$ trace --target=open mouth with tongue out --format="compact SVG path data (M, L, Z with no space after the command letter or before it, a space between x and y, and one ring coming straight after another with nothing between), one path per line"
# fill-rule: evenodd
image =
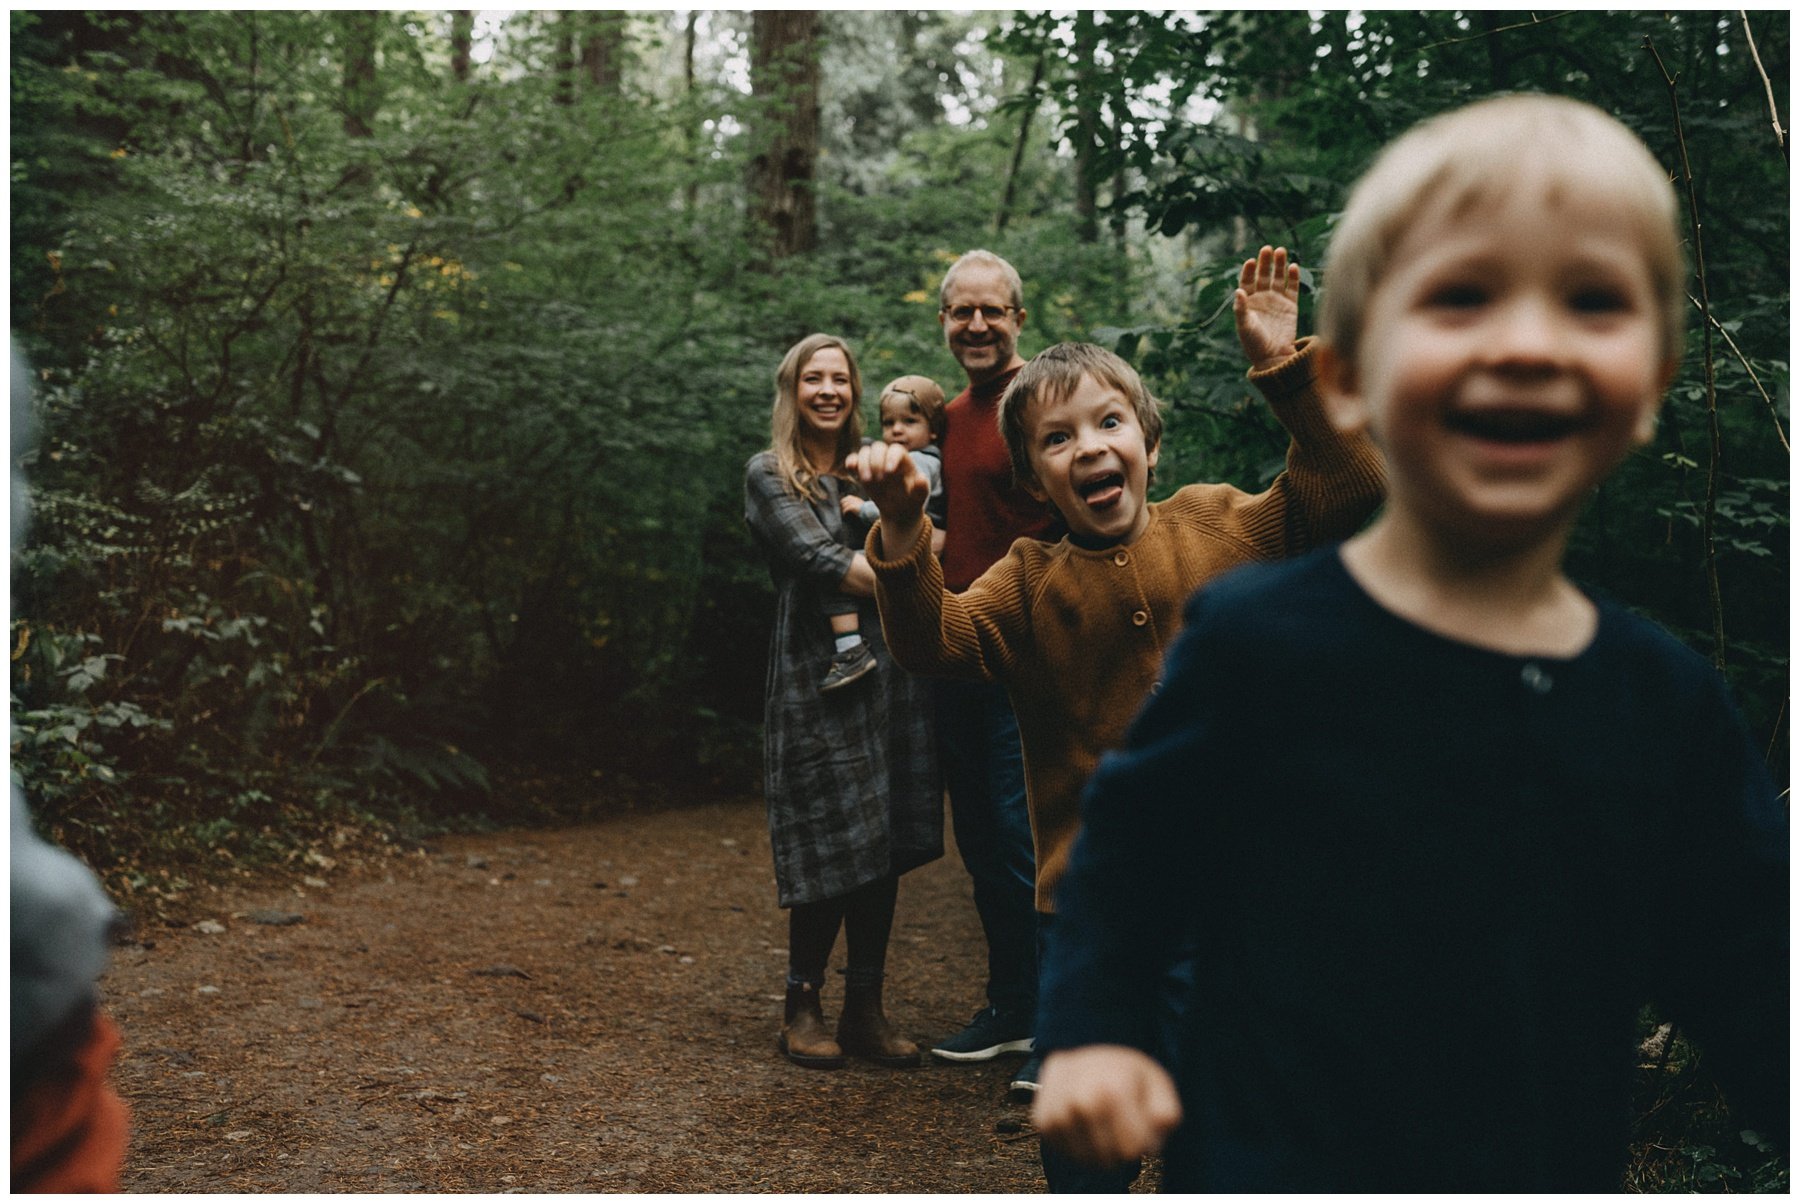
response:
M1124 496L1125 477L1123 473L1114 471L1097 476L1077 486L1077 494L1092 508L1098 510L1108 509L1117 504Z

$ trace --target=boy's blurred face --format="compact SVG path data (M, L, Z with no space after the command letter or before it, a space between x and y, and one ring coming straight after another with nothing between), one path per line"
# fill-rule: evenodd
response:
M899 444L910 450L920 450L931 443L931 433L929 424L905 395L889 400L883 400L881 404L881 424L884 441L891 444Z
M1131 401L1118 390L1085 374L1063 401L1032 400L1025 412L1029 458L1036 480L1025 485L1030 493L1055 505L1073 535L1088 542L1129 544L1141 535L1148 524L1147 493L1149 473L1158 460L1158 450L1147 447L1146 437Z
M1547 196L1547 189L1522 180L1507 197L1415 223L1405 234L1364 315L1357 362L1328 365L1339 420L1366 423L1388 459L1390 507L1459 541L1508 546L1565 531L1589 493L1631 450L1652 438L1659 400L1674 370L1662 346L1662 313L1632 215L1594 195Z

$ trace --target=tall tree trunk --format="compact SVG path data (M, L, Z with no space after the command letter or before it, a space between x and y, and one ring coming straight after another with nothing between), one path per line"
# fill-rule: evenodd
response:
M1510 63L1500 31L1502 13L1482 12L1478 16L1485 35L1484 39L1489 71L1489 89L1496 91L1506 90L1510 84Z
M601 10L586 14L588 26L582 39L580 61L585 77L595 90L610 96L618 96L622 89L627 13L615 10Z
M344 50L342 73L343 132L352 140L367 140L373 135L373 125L380 101L376 65L375 44L382 13L358 11L341 13ZM352 148L342 178L344 183L357 188L367 187L374 180L374 170L367 151Z
M774 261L813 250L818 242L814 188L820 126L818 29L819 13L810 11L758 10L752 14L751 81L759 126L758 149L749 166L750 214Z
M1093 10L1082 9L1076 13L1074 34L1075 98L1077 119L1074 136L1075 202L1078 236L1083 243L1096 242L1098 235L1097 210L1097 146L1100 123L1099 105L1094 84L1095 75L1094 56L1098 38Z
M561 12L556 18L553 58L554 85L554 100L561 105L572 105L575 98L574 68L576 64L574 23L581 14L574 12Z
M451 27L450 34L451 56L450 65L453 78L459 83L466 83L470 75L472 56L473 10L454 10L451 15Z
M379 107L375 51L376 35L381 14L375 12L353 11L342 14L342 26L345 36L345 53L342 76L344 117L343 129L352 138L368 138L373 132L372 122Z
M690 120L687 130L689 146L688 182L685 187L685 208L691 214L697 207L698 191L697 172L699 168L703 133L696 120ZM689 9L686 15L684 49L684 67L685 95L690 105L694 103L696 87L695 61L699 9Z

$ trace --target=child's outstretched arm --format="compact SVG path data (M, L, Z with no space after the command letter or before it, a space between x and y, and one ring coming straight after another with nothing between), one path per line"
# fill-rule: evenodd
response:
M851 456L847 462L880 512L879 537L881 554L888 557L902 556L918 539L923 528L924 508L931 484L915 464L904 445L883 443L869 445Z
M1287 467L1268 490L1256 495L1239 495L1231 505L1233 520L1245 538L1270 559L1292 555L1325 541L1349 537L1378 505L1386 489L1383 463L1366 433L1345 434L1336 430L1325 414L1319 394L1318 356L1311 341L1304 347L1297 338L1300 270L1281 247L1263 246L1256 257L1243 263L1233 305L1237 332L1250 366L1250 375L1291 437Z
M1285 248L1264 245L1255 258L1244 261L1240 273L1240 282L1233 299L1235 323L1240 342L1253 371L1266 371L1297 354L1298 310L1300 271L1297 263L1290 262Z
M1024 539L966 589L953 595L944 587L942 567L923 535L936 529L923 511L930 483L903 446L883 444L865 448L847 461L881 515L864 542L876 587L875 594L889 651L900 665L915 674L983 681L1006 681L1034 656L1035 638L1032 625L1033 569L1041 569L1045 557Z
M1078 1161L1097 1166L1115 1166L1156 1152L1181 1119L1179 1099L1172 1079L1158 1063L1140 1050L1123 1045L1088 1045L1051 1053L1042 1067L1039 1090L1032 1109L1032 1123L1043 1139Z

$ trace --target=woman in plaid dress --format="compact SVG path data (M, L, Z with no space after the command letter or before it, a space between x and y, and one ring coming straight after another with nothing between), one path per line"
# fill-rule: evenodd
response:
M891 1066L917 1065L919 1048L893 1030L882 1009L882 982L900 875L942 855L942 796L924 686L894 663L885 647L873 598L874 577L839 506L849 483L838 473L861 441L860 376L850 348L838 338L815 333L790 348L778 369L770 449L751 457L746 470L746 520L767 558L778 596L765 701L765 787L780 906L789 909L789 970L780 1049L789 1060L806 1067L834 1068L849 1054ZM817 685L833 655L833 634L820 618L819 599L827 590L860 599L861 629L879 667L853 686L822 696ZM834 1038L822 1015L820 996L829 957L841 926L846 938L845 1000Z

